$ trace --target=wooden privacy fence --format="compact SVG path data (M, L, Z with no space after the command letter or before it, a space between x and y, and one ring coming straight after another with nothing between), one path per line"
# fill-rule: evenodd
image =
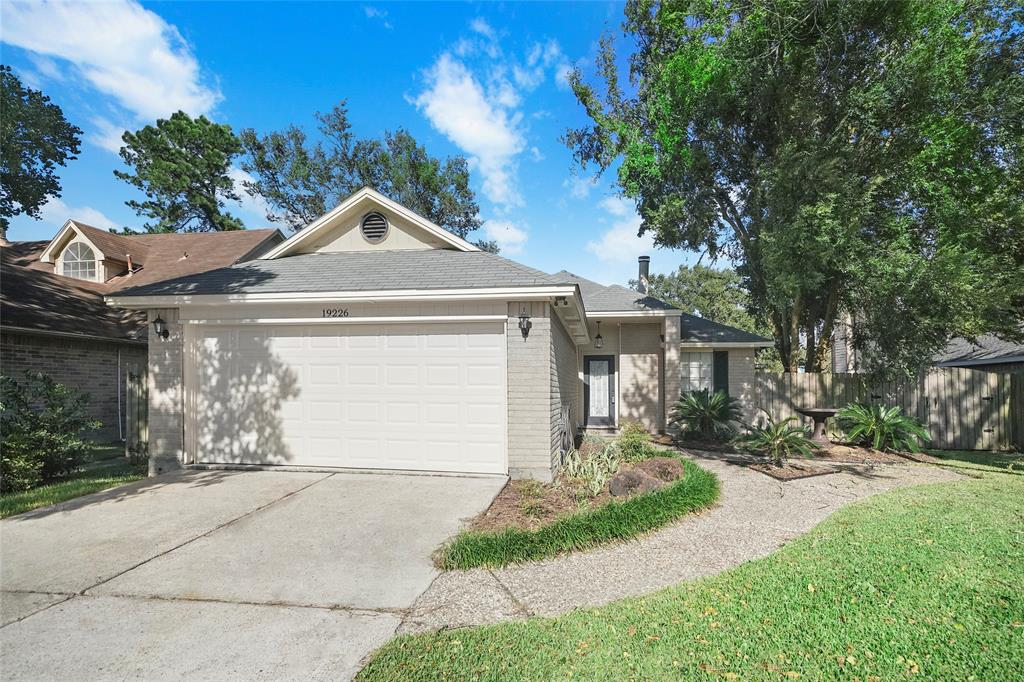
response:
M147 370L145 363L132 363L127 366L126 379L126 390L125 419L126 427L125 440L126 456L132 461L140 461L148 457L148 403Z
M752 404L759 413L761 409L777 420L795 416L809 424L810 420L795 411L796 407L842 407L855 402L897 405L928 428L933 448L995 450L1024 449L1024 373L994 373L961 368L933 369L917 378L902 381L872 382L858 374L756 373Z

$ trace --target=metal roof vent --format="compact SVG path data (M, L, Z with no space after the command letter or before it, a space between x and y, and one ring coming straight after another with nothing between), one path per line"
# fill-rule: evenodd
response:
M371 212L362 217L360 229L363 236L369 243L379 243L384 239L387 233L389 224L385 216L377 212Z

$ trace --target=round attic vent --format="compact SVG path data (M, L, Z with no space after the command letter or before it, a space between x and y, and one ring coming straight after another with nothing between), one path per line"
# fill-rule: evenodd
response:
M371 243L378 243L382 241L386 235L388 230L388 222L385 216L377 212L372 212L367 214L362 218L361 225L361 233L366 240Z

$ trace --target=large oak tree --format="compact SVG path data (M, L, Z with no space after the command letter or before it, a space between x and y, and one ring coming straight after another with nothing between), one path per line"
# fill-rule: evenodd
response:
M634 43L628 84L621 79L611 38L603 39L598 67L604 86L589 85L578 70L572 77L573 88L593 124L567 133L567 140L580 163L615 169L622 193L636 201L644 230L654 232L657 243L731 258L744 278L754 308L770 322L781 359L789 371L796 371L799 344L805 344L807 370L822 369L835 321L845 313L855 320L855 342L867 366L877 371L915 370L952 337L990 332L1019 337L1024 308L1024 167L1024 35L1019 29L1024 13L1018 2L947 0L833 2L829 0L632 0L627 4L625 30Z

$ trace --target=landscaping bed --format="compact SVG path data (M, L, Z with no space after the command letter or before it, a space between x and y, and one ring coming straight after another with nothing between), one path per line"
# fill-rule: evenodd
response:
M983 478L902 489L876 496L839 511L812 531L773 554L708 579L689 582L648 595L560 616L400 637L382 647L358 677L362 680L503 680L598 679L603 680L752 679L763 680L1018 679L1024 671L1019 654L1024 615L1018 582L1024 568L1018 527L1024 514L1024 477L986 472Z
M437 553L436 562L444 569L466 569L478 566L503 566L511 563L545 558L565 552L586 549L606 542L630 538L663 525L685 514L708 507L717 500L719 489L716 477L692 462L666 455L666 451L654 448L641 426L626 425L622 436L613 442L590 436L577 450L570 452L558 478L549 484L533 481L510 481L487 510L470 521L467 528Z
M790 462L783 466L778 466L765 462L759 462L746 465L750 469L766 475L780 481L787 481L836 473L840 470L824 466L809 466L805 464Z

